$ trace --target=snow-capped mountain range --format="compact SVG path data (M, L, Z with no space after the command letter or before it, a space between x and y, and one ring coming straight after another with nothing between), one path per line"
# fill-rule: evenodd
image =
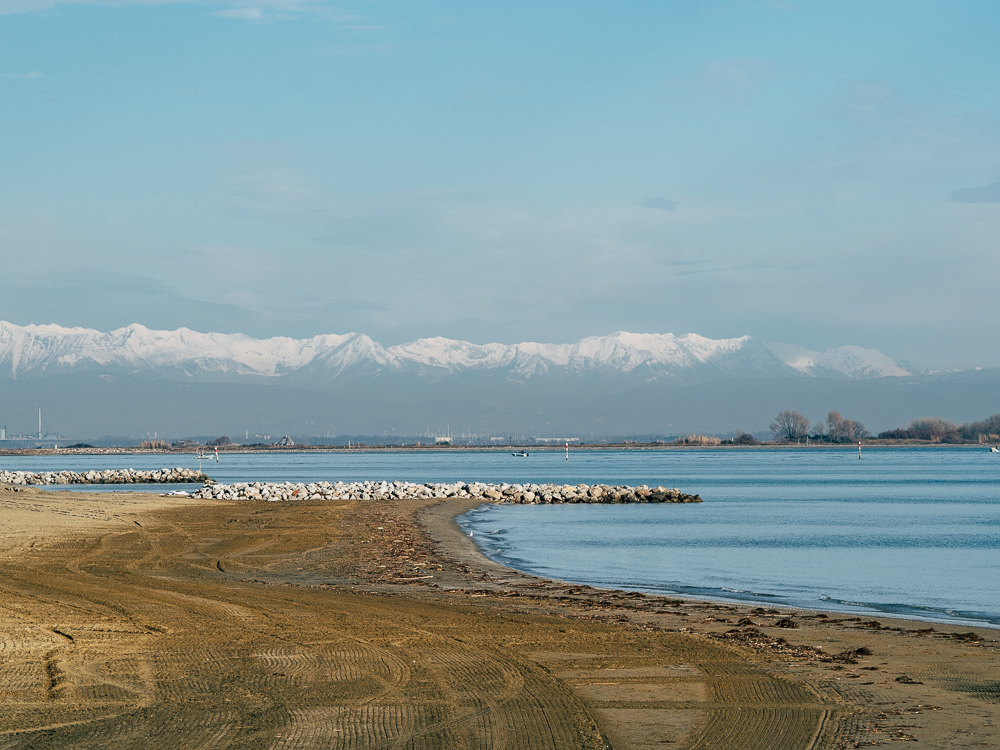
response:
M436 337L385 347L362 333L331 334L302 339L279 337L258 340L242 334L201 333L183 328L173 331L155 331L138 324L108 332L51 325L20 326L0 321L0 373L15 380L75 372L146 373L175 378L218 381L237 380L293 381L303 377L331 381L350 371L408 373L434 379L470 371L491 372L522 380L546 374L627 374L647 380L663 379L681 382L748 376L834 377L858 380L912 375L911 369L876 350L847 345L818 353L793 345L760 342L748 336L715 340L696 335L619 333L584 338L573 344L478 344Z

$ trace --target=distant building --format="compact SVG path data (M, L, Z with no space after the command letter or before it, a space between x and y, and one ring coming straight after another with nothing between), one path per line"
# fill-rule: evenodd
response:
M281 446L292 446L296 443L288 436L285 436L278 441L277 441L276 445Z

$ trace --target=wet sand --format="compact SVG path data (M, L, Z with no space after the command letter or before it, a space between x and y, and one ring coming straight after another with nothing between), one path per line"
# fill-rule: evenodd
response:
M980 747L1000 743L1000 663L995 632L889 620L873 621L820 613L778 611L597 590L524 576L485 559L450 519L465 508L456 501L229 503L129 494L85 494L0 486L0 748L371 748L849 748L916 738L921 747Z

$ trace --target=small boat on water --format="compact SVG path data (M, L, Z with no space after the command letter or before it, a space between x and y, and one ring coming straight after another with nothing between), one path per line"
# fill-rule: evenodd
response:
M994 445L990 447L990 452L993 453L1000 453L1000 449L999 447Z
M528 457L529 453L526 451L521 450L523 451L517 452L512 452L511 455L513 456L524 457Z

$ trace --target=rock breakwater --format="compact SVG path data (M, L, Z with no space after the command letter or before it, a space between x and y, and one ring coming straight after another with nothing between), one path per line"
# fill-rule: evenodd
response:
M406 482L367 481L348 483L341 482L291 483L238 483L229 485L213 484L194 492L192 496L207 499L284 501L341 499L360 500L449 497L481 498L483 502L502 504L615 503L701 503L701 496L686 494L675 488L638 486L536 484L432 483L421 484Z
M69 471L48 472L0 471L0 483L23 485L111 484L156 484L213 482L211 478L198 471L179 467L174 469L167 468L149 471L141 471L130 469L77 472Z

